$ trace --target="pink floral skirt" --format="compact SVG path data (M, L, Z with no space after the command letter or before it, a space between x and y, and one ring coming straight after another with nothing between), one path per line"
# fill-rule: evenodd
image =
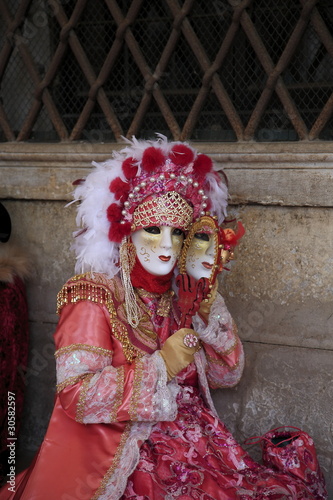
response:
M179 410L176 420L171 422L162 422L155 425L149 438L141 447L140 460L136 469L129 479L122 500L195 500L268 499L272 500L283 499L326 499L325 488L320 477L314 478L312 471L307 484L305 469L303 479L295 477L285 464L281 464L281 470L265 467L255 462L236 441L224 425L205 405L196 388L186 386L181 389L178 399ZM298 452L294 446L292 453ZM298 461L292 460L293 465Z

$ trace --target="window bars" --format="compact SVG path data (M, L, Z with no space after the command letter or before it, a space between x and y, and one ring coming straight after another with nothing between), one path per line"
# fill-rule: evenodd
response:
M0 141L65 141L86 140L99 142L118 141L124 136L150 137L157 131L177 140L216 141L253 141L332 140L333 74L333 4L324 0L194 0L65 0L0 0Z

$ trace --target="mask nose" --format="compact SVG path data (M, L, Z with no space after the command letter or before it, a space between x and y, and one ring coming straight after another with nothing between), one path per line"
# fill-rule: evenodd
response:
M170 250L172 247L172 237L171 233L172 229L171 227L165 226L166 227L162 227L162 234L161 238L160 247L166 250Z
M212 236L210 239L210 243L206 251L206 254L209 256L214 258L215 250L214 239Z

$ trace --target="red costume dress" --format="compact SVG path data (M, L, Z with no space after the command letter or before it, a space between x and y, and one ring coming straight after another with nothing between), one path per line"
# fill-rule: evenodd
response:
M229 387L237 383L243 371L243 350L232 320L220 295L213 305L208 326L196 324L203 340L203 347L195 356L195 363L191 364L174 379L168 382L164 362L157 352L161 345L177 326L177 313L173 307L171 293L158 294L135 289L142 316L138 329L129 328L124 308L124 292L120 278L107 279L104 274L88 274L69 279L59 294L60 321L55 334L57 367L58 395L45 439L32 466L17 477L16 492L10 495L7 488L1 491L0 499L11 498L26 500L126 499L145 500L161 499L202 500L237 499L304 499L325 498L324 491L313 494L310 486L292 476L288 470L277 472L255 463L237 443L216 415L208 388Z

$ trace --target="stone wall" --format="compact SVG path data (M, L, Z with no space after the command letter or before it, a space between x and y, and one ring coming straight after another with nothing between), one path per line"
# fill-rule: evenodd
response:
M331 144L301 145L202 145L201 150L212 154L220 165L224 165L230 180L231 206L230 212L243 222L246 232L229 273L225 271L220 283L220 288L235 319L246 350L246 365L243 379L235 389L215 391L213 395L220 416L241 443L247 437L260 435L272 428L284 425L298 426L313 435L332 498L333 496L333 435L332 412L333 390L333 340L332 249L333 233ZM56 145L47 147L26 145L25 155L21 145L8 146L0 157L0 196L11 215L13 224L13 237L29 254L33 262L33 273L27 284L30 314L31 340L29 368L26 377L26 404L20 438L21 454L34 453L43 437L53 405L55 378L52 335L56 325L56 295L65 280L73 274L74 257L70 250L71 234L75 227L75 205L65 208L71 188L70 181L87 173L91 159L108 157L110 146L100 145L92 151L87 151L87 146L62 146L60 153ZM247 448L256 459L260 456L259 445Z

